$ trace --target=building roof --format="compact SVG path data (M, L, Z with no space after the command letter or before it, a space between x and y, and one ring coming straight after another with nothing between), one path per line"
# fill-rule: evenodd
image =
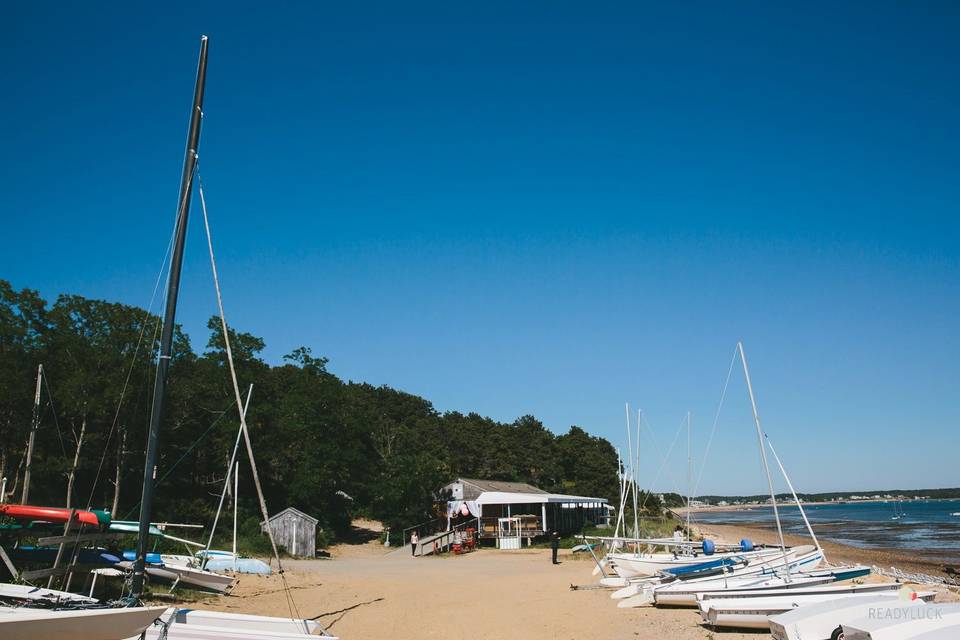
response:
M541 491L537 493L503 492L491 492L482 492L476 500L477 504L534 504L563 503L607 503L606 499L593 497L575 496L560 494L551 494Z
M269 517L269 521L273 521L285 515L290 514L297 516L299 518L311 521L313 524L317 524L319 520L293 507L289 507ZM265 524L261 521L261 525Z
M466 478L459 478L458 481L464 484L469 484L476 488L480 492L523 493L530 494L546 494L547 492L542 490L527 483L491 480L485 480Z
M519 504L542 503L587 503L596 502L607 503L606 499L592 497L557 494L550 493L526 483L465 478L458 478L453 484L457 482L464 484L464 500L474 500L479 504Z

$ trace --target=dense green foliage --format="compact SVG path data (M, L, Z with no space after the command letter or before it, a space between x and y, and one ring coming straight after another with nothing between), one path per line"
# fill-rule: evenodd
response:
M345 532L353 515L367 515L397 529L429 518L435 489L458 476L531 482L544 489L617 500L616 454L611 444L576 427L557 437L532 415L506 424L472 413L438 413L427 400L390 388L343 381L327 370L327 360L302 347L286 357L283 365L271 366L258 357L265 343L251 334L234 333L231 343L242 389L255 385L247 418L270 511L292 505L319 518L328 535ZM73 495L73 506L115 509L115 517L136 519L151 396L158 318L134 307L63 294L50 306L34 290L17 291L0 279L0 476L8 476L11 499L19 499L24 453L30 425L37 364L43 363L50 394L44 393L32 475L31 504L64 505L67 480L81 430L86 424ZM194 353L187 336L177 330L170 372L169 406L161 439L161 459L154 519L211 523L239 422L217 320L210 320L211 337L203 354ZM241 458L240 508L245 522L255 529L258 512L246 457Z

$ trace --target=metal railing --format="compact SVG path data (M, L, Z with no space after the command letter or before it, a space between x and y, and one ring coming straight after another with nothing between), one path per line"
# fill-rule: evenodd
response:
M402 548L410 543L410 533L416 531L418 538L423 538L441 531L440 527L446 528L447 518L438 517L406 528L402 531L401 536L402 537L400 547Z
M479 528L479 518L476 517L455 526L445 531L426 536L426 539L420 540L413 555L418 556L428 555L434 553L441 553L447 550L451 545L456 543L458 539L470 525L475 525L475 529Z

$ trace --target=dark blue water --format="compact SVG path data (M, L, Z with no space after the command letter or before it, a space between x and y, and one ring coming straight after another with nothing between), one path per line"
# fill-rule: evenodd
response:
M836 503L805 505L804 509L819 538L858 547L903 550L927 559L953 564L960 563L960 500L920 500L898 502L861 502L845 504ZM694 519L702 523L727 524L775 528L772 508L767 506L752 506L740 510L701 512L695 514ZM797 506L784 505L780 510L785 533L808 535ZM902 514L901 518L893 519L896 514Z

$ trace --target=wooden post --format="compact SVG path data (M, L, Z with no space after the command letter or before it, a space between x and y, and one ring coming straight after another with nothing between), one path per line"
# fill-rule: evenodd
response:
M70 532L74 519L76 511L75 509L71 509L68 519L64 526L63 536L67 536ZM60 563L65 546L65 542L61 542L59 546L52 569L56 570ZM52 588L52 583L54 575L50 575L48 579L47 588Z
M43 375L43 366L41 363L38 368L35 392L35 397L31 424L31 428L28 441L24 477L24 484L21 499L21 504L28 504L31 475L32 457L34 447L35 437L39 421L39 409L42 377Z
M19 581L19 573L2 546L0 546L0 558L10 573L14 581Z
M87 422L86 416L84 416L82 423L81 430L77 441L77 445L70 473L69 474L66 495L66 507L69 508L71 507L72 494L76 470L85 433Z
M125 452L125 447L127 435L127 431L125 426L121 426L121 432L122 432L118 449L118 453L115 477L115 488L111 511L111 515L115 515L118 511L121 487L122 465Z

